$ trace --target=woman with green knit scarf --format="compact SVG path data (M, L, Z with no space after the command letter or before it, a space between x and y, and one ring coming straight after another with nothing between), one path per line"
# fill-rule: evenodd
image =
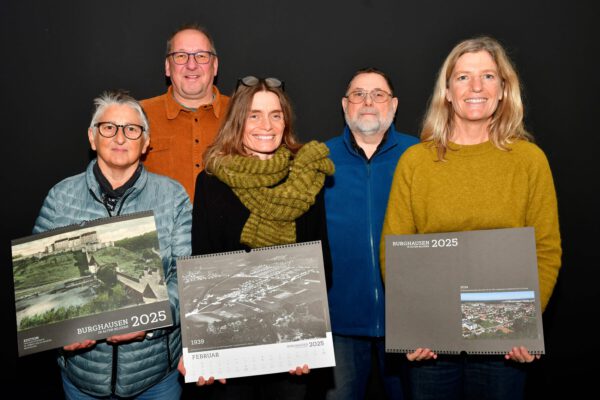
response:
M301 145L295 137L292 126L293 116L290 102L283 90L283 83L275 78L262 79L249 76L239 80L224 121L214 142L204 154L205 169L197 178L193 213L192 250L194 255L207 254L318 240L322 241L326 275L330 264L322 189L326 175L334 174L334 166L328 155L328 148L322 143L314 141ZM277 374L231 379L224 385L215 385L202 395L222 399L303 399L307 389L306 375L309 371L307 364L291 370L289 374ZM206 380L201 377L197 384L212 383L212 379Z

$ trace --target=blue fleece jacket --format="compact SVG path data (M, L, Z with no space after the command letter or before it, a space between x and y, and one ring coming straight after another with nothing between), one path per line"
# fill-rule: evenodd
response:
M408 147L418 142L417 138L396 131L393 124L388 131L386 139L369 161L353 146L350 129L346 126L343 134L330 140L326 143L330 150L330 157L333 161L336 169L335 174L326 181L325 198L327 225L332 262L332 284L328 294L333 334L356 336L383 337L385 333L385 307L383 287L379 263L379 246L382 226L393 176L399 158Z

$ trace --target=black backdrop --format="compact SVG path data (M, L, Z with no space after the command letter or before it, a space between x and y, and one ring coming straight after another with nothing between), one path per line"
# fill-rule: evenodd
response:
M200 22L212 32L220 55L218 86L225 93L231 93L237 78L248 74L281 77L296 107L300 139L327 139L342 132L343 120L340 103L346 82L356 68L374 65L392 75L399 101L396 123L397 129L416 135L439 66L455 42L477 34L489 34L504 42L519 69L524 89L527 125L550 160L557 187L564 254L558 285L544 317L547 355L533 366L528 394L552 395L562 388L575 392L591 385L585 360L594 357L596 332L589 326L597 313L597 259L595 250L599 224L594 190L598 183L598 168L591 156L599 149L598 130L592 115L598 108L600 81L593 58L599 52L597 18L592 1L407 1L395 0L287 1L80 1L4 0L0 3L2 64L1 218L1 300L5 344L1 347L2 360L12 372L2 377L22 391L22 397L60 397L59 377L50 352L17 359L9 240L29 234L46 192L59 180L82 171L91 157L86 132L94 97L107 88L127 88L139 99L164 93L164 42L169 33L182 22Z

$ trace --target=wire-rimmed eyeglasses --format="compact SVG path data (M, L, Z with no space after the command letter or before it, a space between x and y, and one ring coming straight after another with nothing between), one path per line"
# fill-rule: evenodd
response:
M209 63L212 57L216 57L215 53L209 51L187 52L178 51L176 52L172 52L166 55L171 57L174 63L178 65L183 65L187 64L190 56L192 56L197 64L205 64Z
M241 78L239 78L237 82L236 89L241 85L249 87L257 86L260 82L264 82L265 85L270 88L280 88L284 91L285 85L284 81L274 77L260 78L253 76L248 76Z
M118 129L121 128L125 137L131 140L136 140L140 138L142 134L145 130L143 126L136 124L126 124L122 125L116 124L112 122L99 122L94 124L101 136L106 138L110 138L114 137L118 133Z
M368 95L370 96L373 102L378 103L383 103L389 100L393 95L381 89L375 89L371 91L366 91L360 90L354 91L345 96L348 100L350 102L354 104L359 104L365 101Z

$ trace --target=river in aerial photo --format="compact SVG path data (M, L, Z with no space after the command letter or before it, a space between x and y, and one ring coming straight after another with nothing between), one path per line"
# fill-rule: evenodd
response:
M95 293L91 287L87 286L83 286L52 293L50 292L40 293L36 296L29 297L16 302L17 318L17 327L19 327L21 320L25 317L31 317L36 315L40 315L52 309L57 309L61 307L67 308L71 306L77 306L85 304L93 300Z

